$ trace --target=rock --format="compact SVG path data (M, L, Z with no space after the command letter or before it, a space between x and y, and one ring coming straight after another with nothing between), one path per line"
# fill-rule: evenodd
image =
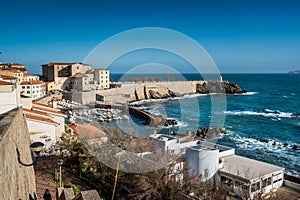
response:
M274 141L272 145L274 146L278 146L279 144L279 143Z
M300 150L300 145L293 145L292 149L295 150Z
M179 123L174 119L165 119L165 121L163 123L164 126L176 125Z
M172 125L177 125L178 124L176 120L174 119L172 119L171 122Z
M261 142L268 143L269 143L269 139L262 139Z
M225 128L221 128L207 127L201 127L203 128L198 128L197 132L196 130L196 135L201 138L204 139L209 138L213 138L217 137L222 134L226 134L226 130Z
M283 146L283 147L287 147L288 145L288 143L284 143Z
M205 83L201 84L197 84L196 88L196 92L199 93L203 94L214 93L218 93L235 94L246 93L247 91L240 88L238 84L232 84L227 81L208 81Z
M225 128L220 128L220 132L223 134L227 134L227 132Z

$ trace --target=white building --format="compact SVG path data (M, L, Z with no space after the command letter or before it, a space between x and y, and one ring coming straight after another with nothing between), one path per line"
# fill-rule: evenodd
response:
M18 107L20 104L20 99L18 90L17 79L15 78L10 78L2 76L0 76L0 114L3 113L7 112L13 109Z
M39 80L39 76L33 74L25 73L24 73L22 82L23 81L38 81Z
M53 108L52 106L36 102L32 102L32 110L35 111L43 113L51 116L53 120L54 121L58 123L58 124L55 129L56 140L59 141L60 139L60 138L65 131L65 119L67 116L60 111L60 109Z
M253 199L259 196L263 196L272 191L274 191L283 185L284 173L284 168L273 165L255 160L235 155L235 149L228 147L204 141L194 141L181 143L179 139L168 135L154 134L156 135L149 135L152 140L157 142L158 146L162 148L166 154L181 154L186 160L189 168L190 176L198 176L219 185L219 187L223 187L227 188L227 191L244 199Z
M30 97L34 100L38 99L46 95L46 87L45 83L38 80L34 80L32 81L24 81L20 83L21 87L21 93L22 95Z
M40 112L24 108L23 109L23 110L27 124L30 135L31 142L41 142L45 144L45 148L49 147L54 144L56 143L56 129L59 124L58 122L54 121L53 117L47 114Z

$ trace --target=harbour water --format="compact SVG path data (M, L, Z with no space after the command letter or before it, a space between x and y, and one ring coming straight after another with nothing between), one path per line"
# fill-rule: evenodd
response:
M206 127L212 124L216 126L224 126L229 133L219 137L215 142L224 145L236 148L236 154L281 166L286 168L286 172L300 177L300 151L292 149L293 145L300 145L300 75L286 74L222 74L223 80L227 80L232 83L238 83L242 89L248 90L248 93L239 95L226 95L226 109L219 114L225 116L225 124L219 123L217 119L213 124L211 121L212 112L211 107L211 95L191 95L167 101L168 102L143 103L143 108L154 114L161 114L169 118L174 118L179 122L178 126L168 128L163 130L167 133L174 130L182 132L193 131L199 127ZM184 76L188 80L198 80L200 75L188 74ZM113 81L118 81L121 75L112 75ZM138 119L134 119L135 123L142 125L143 121ZM268 143L260 141L264 139L268 140ZM162 80L167 76L161 75ZM282 147L285 142L288 146Z

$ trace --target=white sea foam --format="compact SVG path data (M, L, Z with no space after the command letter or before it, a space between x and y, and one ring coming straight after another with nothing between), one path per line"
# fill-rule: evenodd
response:
M294 113L286 112L277 111L266 109L265 110L259 111L225 111L225 114L230 115L252 115L261 116L270 117L274 117L278 118L279 121L281 116L281 118L287 118L294 117L293 114Z
M237 94L233 94L236 95L254 95L258 93L259 92L245 92L247 93Z

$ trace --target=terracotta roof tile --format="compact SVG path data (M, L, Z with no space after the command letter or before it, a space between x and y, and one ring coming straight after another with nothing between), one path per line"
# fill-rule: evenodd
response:
M44 82L38 80L35 80L31 81L24 81L19 84L21 85L31 85L44 84Z
M13 66L11 65L18 66L25 66L23 64L15 63L1 63L0 66Z
M76 133L78 133L80 137L96 138L97 137L101 136L102 137L106 137L107 135L106 133L96 127L92 125L78 124L76 126Z
M24 74L27 76L35 76L37 75L26 73Z
M7 75L0 75L1 78L4 79L18 79L16 77Z
M67 117L67 115L66 115L61 112L50 110L48 109L35 106L32 107L32 108L38 111L43 112L47 112L45 113L49 112L49 113L61 115L63 117Z
M109 71L109 69L99 68L95 68L95 70L102 70Z
M0 85L15 85L13 83L5 81L0 80Z
M42 115L47 117L51 117L51 116L45 113L32 110L24 108L22 108L24 112L28 113L29 115L30 113L35 114Z
M44 122L53 124L58 125L60 124L56 122L51 119L48 119L44 118L31 115L25 114L25 118L28 119L32 119L32 120Z

